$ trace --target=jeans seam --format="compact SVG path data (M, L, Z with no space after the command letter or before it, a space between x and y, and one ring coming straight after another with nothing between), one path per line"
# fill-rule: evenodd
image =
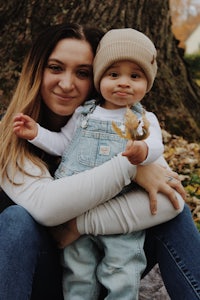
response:
M185 279L191 287L194 292L198 298L199 300L200 298L200 288L198 285L198 283L193 277L185 265L183 259L182 261L176 252L173 248L174 247L171 247L169 243L165 242L162 240L158 238L157 238L163 245L167 250L172 259L174 260L178 267L182 275L183 275ZM182 262L182 266L181 264Z

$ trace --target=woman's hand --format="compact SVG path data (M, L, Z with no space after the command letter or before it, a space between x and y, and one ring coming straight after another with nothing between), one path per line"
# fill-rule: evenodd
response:
M76 219L73 219L65 223L49 229L51 234L56 242L58 248L62 249L64 248L80 237L80 234L77 229L76 223Z
M139 165L137 167L137 173L135 179L138 185L139 185L147 191L149 195L150 203L150 208L152 215L156 214L157 210L157 193L159 192L164 194L168 197L175 209L179 209L179 204L176 195L175 190L181 195L184 200L186 199L186 193L183 187L179 178L178 174L165 167L155 163L143 166Z

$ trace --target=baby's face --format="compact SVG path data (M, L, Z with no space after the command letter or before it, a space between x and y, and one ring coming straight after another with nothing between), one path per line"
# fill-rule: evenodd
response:
M100 90L101 94L105 100L103 107L109 109L115 109L127 106L130 106L142 100L146 93L147 89L147 84L148 84L146 76L144 72L139 65L131 61L124 60L115 63L108 68L104 74L100 82Z

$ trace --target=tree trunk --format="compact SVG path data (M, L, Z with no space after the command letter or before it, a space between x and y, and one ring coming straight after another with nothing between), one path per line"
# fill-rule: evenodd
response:
M61 0L54 1L50 0L23 0L19 2L16 0L11 0L0 5L0 54L1 58L0 65L0 98L4 99L9 96L15 85L21 70L21 63L33 37L47 25L52 24L71 21L86 24L94 25L106 30L113 28L131 27L146 33L154 42L158 51L158 74L152 90L146 97L143 102L146 108L156 113L162 126L173 134L181 135L190 141L199 139L200 131L200 89L192 80L183 59L183 54L177 47L177 42L172 33L171 28L171 21L168 0L134 0L130 1L118 0L89 1L85 0L77 0L73 1Z

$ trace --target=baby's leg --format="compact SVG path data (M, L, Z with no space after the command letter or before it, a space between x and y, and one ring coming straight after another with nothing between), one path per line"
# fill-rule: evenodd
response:
M62 260L63 272L63 289L64 299L68 300L72 299L81 300L83 299L92 300L98 299L99 293L100 288L96 278L96 267L98 263L99 258L99 254L97 248L92 240L91 236L87 235L81 237L63 250Z
M134 233L122 235L98 236L98 239L102 242L104 250L105 255L102 260L99 264L97 268L97 276L99 281L107 290L108 294L105 300L114 300L119 299L134 300L138 299L138 294L140 283L141 276L146 266L146 260L143 248L145 235L144 231L140 231Z

